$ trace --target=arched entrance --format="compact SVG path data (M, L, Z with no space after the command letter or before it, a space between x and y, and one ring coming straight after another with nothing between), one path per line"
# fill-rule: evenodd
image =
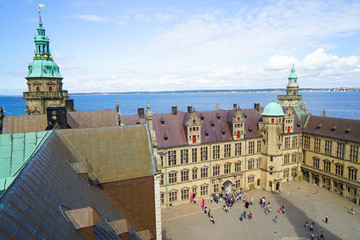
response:
M280 188L280 182L277 182L276 185L276 190L279 190Z
M230 193L231 192L233 183L231 181L227 181L223 183L223 188L225 191Z

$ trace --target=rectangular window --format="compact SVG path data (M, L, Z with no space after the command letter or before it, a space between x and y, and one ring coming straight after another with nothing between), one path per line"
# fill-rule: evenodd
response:
M231 173L231 163L226 163L224 166L224 174L228 174Z
M315 168L319 168L319 161L321 161L317 158L313 158L313 167Z
M295 167L294 166L291 170L291 176L294 177L295 177L295 176L297 172L297 168Z
M357 179L357 170L353 168L349 168L349 170L348 175L349 179L354 180L356 181Z
M254 169L254 160L249 160L248 163L248 170L250 170Z
M208 147L201 147L201 161L205 161L208 160Z
M161 204L164 204L164 196L165 194L164 193L160 193L160 200Z
M319 138L314 138L314 151L316 152L320 152L321 139Z
M189 170L185 170L181 171L181 181L188 181L189 179Z
M324 171L329 172L330 172L331 166L331 162L329 161L324 161Z
M177 191L171 191L173 192L169 192L169 201L170 203L178 201L177 200Z
M231 157L231 144L225 144L224 147L224 158L227 158Z
M251 154L255 154L254 153L255 142L254 141L250 141L249 144L248 154L253 155Z
M198 176L197 172L197 168L193 168L195 169L192 169L192 179L195 180L197 179L197 174Z
M217 176L220 175L220 165L215 165L213 168L213 176Z
M201 169L201 178L205 178L208 177L208 168L206 167L202 168Z
M188 162L188 149L182 149L181 152L181 164L187 164Z
M261 140L258 140L257 143L257 153L261 153Z
M236 188L240 188L241 184L241 181L240 180L236 180Z
M235 143L235 156L240 156L241 154L241 143Z
M337 158L341 158L341 159L343 158L344 148L344 143L342 142L337 142Z
M250 183L254 182L254 175L250 175L248 178L248 183Z
M292 148L297 148L298 146L298 136L293 136L292 139Z
M162 155L160 155L161 165L163 168L164 164L164 156Z
M287 149L291 148L290 147L290 137L285 137L285 144L284 148Z
M162 173L160 176L160 185L163 185L164 183L164 176Z
M260 169L258 168L260 168L261 159L259 159L261 158L257 159L257 163L256 168Z
M303 157L301 156L303 156L301 151L300 153L299 151L298 158L298 162L303 162ZM304 161L304 163L305 163L305 162Z
M168 165L171 166L176 165L176 150L172 151L169 151L168 154Z
M192 151L192 162L197 162L197 148L193 148Z
M332 148L332 141L328 140L326 140L325 143L325 154L331 156Z
M340 164L336 164L336 175L342 176L343 174L343 166Z
M220 146L219 145L215 145L214 147L213 145L213 159L219 159L220 157Z
M197 192L197 186L193 186L192 189L192 193L196 194Z
M296 163L297 155L297 154L295 151L293 154L292 152L292 156L291 161L292 163Z
M169 173L169 184L174 183L178 182L177 181L177 173L176 172L173 172Z
M350 161L354 162L358 162L358 155L359 147L360 146L350 145Z
M186 189L182 189L181 192L181 200L188 200L189 198L189 189L188 188Z
M235 165L235 172L240 172L241 170L241 162L239 161L240 162L236 162Z
M201 196L208 195L208 186L209 185L205 184L201 186Z
M214 184L214 193L218 193L219 191L219 185L218 184Z
M308 136L304 136L304 149L310 149L310 137Z
M284 178L288 178L289 176L289 169L284 169L283 172L283 176Z
M289 162L290 154L285 154L284 157L284 164L289 164Z

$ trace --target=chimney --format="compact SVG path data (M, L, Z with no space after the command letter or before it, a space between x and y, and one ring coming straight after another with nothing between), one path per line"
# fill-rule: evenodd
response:
M144 118L145 116L144 112L144 108L138 108L138 114L139 118Z
M65 104L67 111L74 111L74 100L72 99L66 99L65 102Z
M187 106L187 111L188 113L192 113L192 106Z
M237 110L237 104L233 104L233 110Z
M176 106L172 106L172 113L173 115L177 115L178 109L178 107Z
M47 112L47 121L48 125L46 129L46 130L50 130L53 129L56 124L62 129L66 129L70 127L68 125L67 122L67 111L66 106L50 106L46 108Z
M254 108L258 113L260 110L260 103L256 102L255 104L254 102Z
M92 207L85 207L87 208L83 208L70 210L65 211L65 213L68 218L79 233L86 239L95 239L95 236L94 227L97 223L101 222L101 217L97 211Z

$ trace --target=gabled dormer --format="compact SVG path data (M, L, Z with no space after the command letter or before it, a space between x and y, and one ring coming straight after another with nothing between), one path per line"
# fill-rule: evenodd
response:
M186 123L187 133L187 141L189 145L197 144L201 144L201 120L199 116L197 114L195 110L196 109L193 109Z
M233 132L232 132L234 141L235 140L239 140L244 138L245 136L245 117L240 108L237 108L234 114L232 121L232 128Z
M291 107L287 107L289 108L287 109L284 118L284 133L293 133L294 129L294 112L292 108Z

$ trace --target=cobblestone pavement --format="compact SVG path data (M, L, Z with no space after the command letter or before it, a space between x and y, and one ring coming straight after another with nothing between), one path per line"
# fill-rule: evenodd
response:
M201 210L201 202L198 201L197 204L187 203L177 206L170 207L162 210L163 228L163 239L238 239L310 239L310 231L304 228L304 224L306 220L315 223L315 234L319 234L323 231L326 239L360 239L360 206L357 206L347 199L337 194L305 182L289 182L283 184L283 191L280 193L272 193L261 190L251 191L244 193L249 199L254 197L255 203L248 209L246 209L247 213L251 211L253 215L253 220L244 219L241 223L239 219L240 214L245 210L243 203L237 202L234 206L233 210L226 214L222 209L222 204L210 203L210 200L205 200L205 204L211 209L212 213L216 220L216 224L212 224L209 219ZM272 211L267 217L264 213L264 209L258 203L259 198L264 196L271 203ZM285 205L286 214L280 214L277 210L280 205ZM356 215L349 214L348 210L354 206L357 213ZM273 220L277 214L279 221L276 225ZM325 224L324 220L327 215L329 218L329 222Z

